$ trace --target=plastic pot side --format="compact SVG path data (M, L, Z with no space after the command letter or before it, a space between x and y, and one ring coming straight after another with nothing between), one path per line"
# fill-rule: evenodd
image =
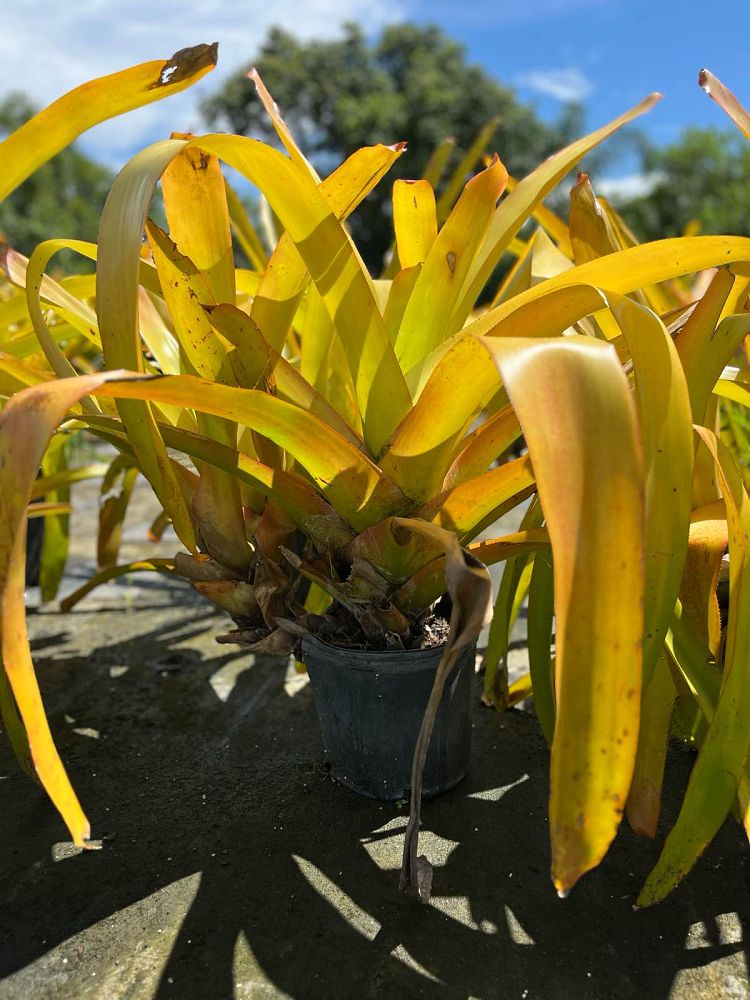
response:
M362 795L391 802L408 797L411 781L411 768L416 740L444 646L423 650L373 652L333 648L311 636L303 637L302 654L309 674L327 759L334 779ZM447 681L430 742L424 774L423 796L431 798L454 787L467 773L470 757L475 645L465 650Z

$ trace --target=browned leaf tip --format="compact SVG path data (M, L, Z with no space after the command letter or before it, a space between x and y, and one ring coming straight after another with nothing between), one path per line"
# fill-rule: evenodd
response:
M206 68L213 68L218 62L218 41L210 44L202 44L178 50L165 64L161 71L159 78L152 87L159 87L174 84L187 79Z

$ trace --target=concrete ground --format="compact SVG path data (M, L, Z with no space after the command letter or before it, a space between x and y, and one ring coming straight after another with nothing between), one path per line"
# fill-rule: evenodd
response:
M223 621L182 584L144 576L106 588L67 617L43 608L28 619L52 731L103 850L77 853L44 793L20 775L4 739L0 739L0 977L0 1000L229 1000L372 998L598 1000L749 997L746 937L750 928L746 841L731 821L684 883L659 907L633 912L634 899L676 813L693 758L677 748L669 755L664 830L654 844L623 830L601 867L585 877L567 900L558 900L550 883L546 812L548 755L534 718L516 711L500 716L476 705L472 771L458 788L425 806L421 849L435 866L432 902L426 907L397 892L405 808L363 799L332 783L325 770L310 686L280 659L259 658L213 642Z

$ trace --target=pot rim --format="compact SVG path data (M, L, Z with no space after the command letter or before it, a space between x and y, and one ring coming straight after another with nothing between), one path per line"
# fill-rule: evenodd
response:
M445 649L446 644L420 649L394 650L365 650L334 646L323 641L311 633L307 633L302 638L302 658L305 662L307 651L324 657L329 650L336 655L329 657L329 666L362 671L395 673L412 671L420 668L435 669ZM475 649L477 644L473 644L459 653L459 660L466 654L466 649ZM345 657L350 661L345 664L341 662Z

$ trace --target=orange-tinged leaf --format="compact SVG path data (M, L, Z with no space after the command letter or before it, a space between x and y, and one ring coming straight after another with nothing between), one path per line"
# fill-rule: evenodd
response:
M704 68L700 70L698 81L699 85L729 116L738 128L746 137L750 139L750 115L740 103L734 94L709 70Z
M481 561L487 565L491 565L523 552L533 553L550 545L549 535L545 527L539 528L529 528L497 538L481 540L470 544L467 548Z
M487 336L508 337L547 337L563 333L574 323L586 316L607 306L607 300L599 290L590 285L573 283L558 289L547 283L541 283L539 294L522 303L517 309L507 310L497 322L480 327ZM414 388L414 396L418 399L437 364L452 345L481 326L484 316L474 324L459 332L450 340L445 342L420 365L416 366L409 374L409 384ZM491 315L500 310L493 310Z
M481 345L474 337L462 337L453 344L434 369L416 404L396 430L380 463L382 470L411 498L422 504L439 490L458 441L468 429L472 419L486 404L499 386L499 374Z
M434 497L417 512L418 516L431 520L442 528L454 531L462 542L467 542L530 494L534 487L534 474L529 457L525 456L503 464Z
M598 864L617 832L631 781L637 747L642 666L644 515L644 479L634 400L613 348L590 338L572 337L532 341L484 338L487 349L493 353L526 438L553 552L557 651L556 662L557 720L552 750L550 813L553 881L560 892L567 893L581 875Z
M40 166L76 139L82 132L103 121L184 90L216 66L218 46L214 45L200 45L178 51L169 60L148 62L86 83L69 92L39 113L0 143L0 201Z
M362 529L403 506L403 495L360 450L316 417L263 391L238 389L213 383L191 376L165 376L156 378L143 378L105 383L98 388L96 394L117 399L148 400L171 403L229 419L252 428L292 454L315 480L321 491L356 529Z
M425 610L440 597L444 589L444 560L440 558L431 561L416 573L400 587L394 596L394 601L398 607L407 612L418 614ZM467 546L468 550L485 565L489 566L512 558L522 553L532 553L549 545L549 537L545 529L528 529L497 538L474 542Z
M626 812L631 828L638 834L652 838L656 837L661 801L661 793L669 736L669 726L674 706L676 691L663 649L644 688L642 703L638 750L633 779L626 806Z
M162 190L170 236L181 253L190 259L204 280L209 298L200 301L234 304L235 299L235 276L229 212L224 182L218 158L204 153L194 147L187 147L170 162L162 177ZM179 135L175 138L192 138L187 135Z
M53 433L71 407L109 377L106 373L46 383L23 390L10 400L0 414L0 625L3 667L25 728L35 770L42 784L62 816L76 844L83 847L90 834L90 828L55 748L46 718L33 667L26 628L24 599L25 579L26 510L41 461Z
M514 409L509 405L504 407L483 422L477 430L461 442L463 446L448 470L443 483L443 489L448 489L482 473L514 443L521 436L521 429Z
M573 255L576 264L585 263L624 248L615 229L600 205L593 191L588 174L580 173L570 193L570 211L569 218L570 238Z
M692 512L687 558L679 593L683 617L704 646L709 649L714 656L718 655L721 636L720 610L716 593L722 559L728 544L728 527L724 500L720 500Z

